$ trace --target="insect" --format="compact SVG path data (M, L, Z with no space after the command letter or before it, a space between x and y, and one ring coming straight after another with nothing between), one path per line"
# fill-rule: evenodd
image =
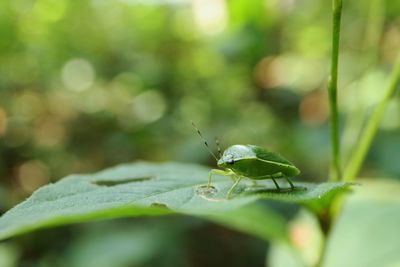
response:
M291 190L295 189L294 184L288 179L299 174L300 170L278 153L272 152L262 147L253 145L233 145L229 147L222 153L220 148L218 138L215 139L218 151L219 158L212 152L208 144L195 124L192 122L193 126L204 143L207 149L216 160L217 164L220 169L213 169L209 172L207 188L211 188L212 176L214 174L229 176L235 181L228 192L226 198L230 198L232 193L236 187L243 178L248 178L254 180L259 180L272 179L278 191L282 191L276 180L283 178L289 183Z

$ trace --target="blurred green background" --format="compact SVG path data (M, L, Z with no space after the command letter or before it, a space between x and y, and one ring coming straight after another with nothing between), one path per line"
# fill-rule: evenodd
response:
M326 181L329 168L329 114L326 85L329 68L331 8L329 1L307 0L141 0L123 0L117 1L95 0L70 1L66 0L8 0L0 2L0 214L30 195L35 189L71 173L96 171L106 167L135 160L196 162L212 166L216 164L203 146L190 124L192 119L211 142L218 135L223 148L238 143L261 145L282 153L302 170L301 180ZM192 218L165 218L161 219L121 220L42 231L0 245L0 266L222 266L263 266L266 243ZM367 115L383 95L391 65L400 47L400 1L368 0L364 1L344 1L339 92L344 163L353 149ZM380 130L366 161L361 176L400 177L398 154L400 147L400 98L396 96L388 108Z

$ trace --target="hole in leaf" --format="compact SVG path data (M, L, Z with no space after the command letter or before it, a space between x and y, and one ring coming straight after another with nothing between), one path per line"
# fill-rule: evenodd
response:
M208 196L216 194L218 190L213 186L203 185L198 187L197 186L196 193L199 195L204 196Z
M168 207L167 205L163 203L154 202L150 204L150 207L163 208L168 208Z
M141 182L154 179L157 177L151 176L146 176L144 177L138 177L130 178L122 180L99 180L91 181L91 183L101 186L109 186L107 187L116 186L122 184L137 182Z

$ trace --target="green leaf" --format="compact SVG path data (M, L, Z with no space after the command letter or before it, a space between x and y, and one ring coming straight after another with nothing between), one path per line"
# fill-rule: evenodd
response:
M315 216L303 208L290 222L290 244L279 242L271 242L269 252L268 250L267 266L276 267L297 267L318 266L318 262L320 258L321 251L323 247L324 239L324 235L321 230L318 220Z
M149 266L144 263L153 259L152 266L160 266L156 264L167 260L160 255L160 251L181 250L184 245L180 239L183 231L190 228L187 223L182 225L178 225L184 229L177 227L175 220L160 220L155 223L147 221L141 224L130 223L106 222L88 225L81 228L77 236L67 247L59 260L63 262L63 266L84 267L90 266L101 267ZM158 259L154 264L154 258Z
M258 203L245 206L231 211L227 211L222 214L205 216L203 217L205 218L228 227L240 231L256 236L265 240L280 240L288 241L287 230L287 222L278 212L280 211L275 211L270 207L261 205Z
M2 243L4 244L0 244L0 266L5 267L13 267L17 266L18 261L19 263L20 252L18 249L18 247L12 244Z
M268 256L266 260L267 262L266 266L279 267L307 267L298 254L289 244L279 242L275 244L273 244L268 252L267 256Z
M228 200L224 198L232 183L229 178L216 175L213 184L216 192L210 192L204 188L207 179L209 168L193 164L165 163L160 164L140 162L138 163L122 165L89 175L70 175L56 183L45 186L36 191L26 200L9 211L0 218L0 239L46 227L101 219L132 216L152 216L176 213L199 216L260 237L266 239L275 238L286 239L285 221L277 211L270 207L252 206L258 200L274 200L302 204L316 211L325 207L333 196L347 188L349 184L339 183L317 184L303 183L294 183L301 189L291 192L278 192L271 190L251 190L251 181L243 181L239 186L233 199ZM260 181L258 188L275 188L270 180Z
M363 267L384 266L400 266L400 199L399 195L400 189L400 183L395 181L365 181L359 186L355 186L355 193L348 198L328 241L325 260L322 266L326 267L341 266Z

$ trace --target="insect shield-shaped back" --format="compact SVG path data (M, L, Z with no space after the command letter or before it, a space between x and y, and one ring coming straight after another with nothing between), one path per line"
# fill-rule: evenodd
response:
M297 176L300 172L292 163L279 154L258 146L250 145L233 145L225 150L218 163L220 167L229 169L238 174L253 179L267 179L274 175L279 175L279 172L282 176L289 177Z

